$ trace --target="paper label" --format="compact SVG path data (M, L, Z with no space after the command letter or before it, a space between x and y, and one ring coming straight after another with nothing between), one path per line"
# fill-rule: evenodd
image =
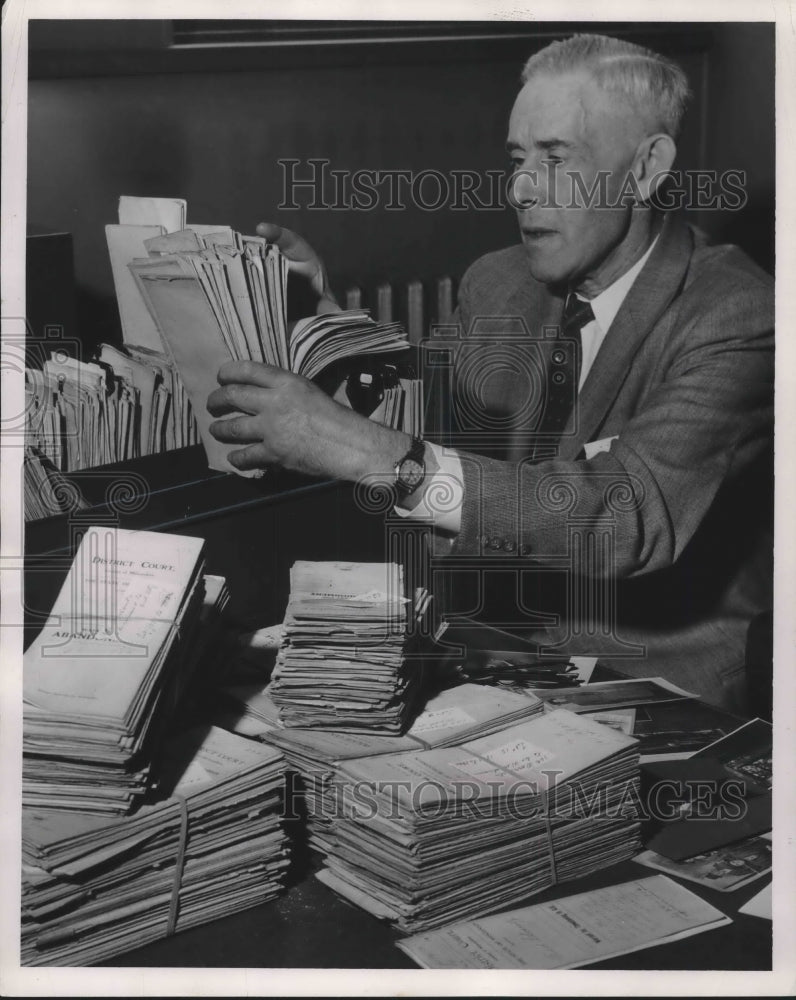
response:
M185 771L181 776L175 790L179 792L183 792L190 787L209 784L216 780L197 760L192 760L188 765Z
M419 716L409 731L409 735L417 736L442 730L461 727L469 727L475 723L473 717L460 707L454 706L446 708L424 712Z
M451 762L455 768L474 778L484 782L508 777L505 770L499 766L487 760L473 756L469 756Z
M516 739L484 752L483 756L489 760L512 771L517 772L537 771L556 756L554 752L523 739Z

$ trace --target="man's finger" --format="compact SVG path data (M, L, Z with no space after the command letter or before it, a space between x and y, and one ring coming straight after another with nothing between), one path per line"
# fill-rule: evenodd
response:
M267 403L266 394L261 387L256 387L238 384L229 384L221 387L213 391L208 397L206 404L207 411L212 415L218 417L231 415L256 415L262 411Z
M261 222L256 227L257 234L265 238L279 248L288 262L289 270L304 277L319 296L315 314L340 312L341 308L328 284L323 264L317 253L308 242L296 233L273 223Z
M227 362L218 370L217 379L220 385L236 384L258 386L264 388L273 388L283 383L288 374L281 368L260 362L247 360Z
M272 461L266 451L265 447L261 444L252 444L245 448L230 452L227 456L228 461L237 469L241 471L256 469L265 469Z
M306 241L293 231L273 223L261 222L256 227L256 233L277 246L282 253L291 261L301 263L311 260L317 264L317 255Z
M261 442L263 433L257 429L254 418L247 416L237 416L222 420L217 420L210 424L209 430L216 440L226 443L239 443Z

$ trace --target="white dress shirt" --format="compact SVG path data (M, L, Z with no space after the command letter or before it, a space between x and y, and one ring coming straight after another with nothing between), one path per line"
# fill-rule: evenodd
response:
M426 441L426 448L431 450L438 469L430 479L419 502L411 509L396 507L396 514L414 519L432 519L436 531L451 539L460 532L463 497L463 475L461 461L456 451ZM590 301L595 318L581 329L582 357L578 392L582 388L608 331L623 302L657 242L657 235L645 254L619 278ZM579 299L586 301L580 294Z

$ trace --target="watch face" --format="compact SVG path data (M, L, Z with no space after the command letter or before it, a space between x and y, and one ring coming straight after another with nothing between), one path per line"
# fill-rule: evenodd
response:
M400 486L408 493L413 492L421 483L424 477L425 470L423 465L410 458L404 460L401 464L399 470L399 478Z

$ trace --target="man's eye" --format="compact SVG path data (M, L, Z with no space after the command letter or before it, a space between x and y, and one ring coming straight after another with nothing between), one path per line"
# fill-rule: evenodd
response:
M542 162L546 164L555 166L563 163L563 157L551 155L544 159Z

